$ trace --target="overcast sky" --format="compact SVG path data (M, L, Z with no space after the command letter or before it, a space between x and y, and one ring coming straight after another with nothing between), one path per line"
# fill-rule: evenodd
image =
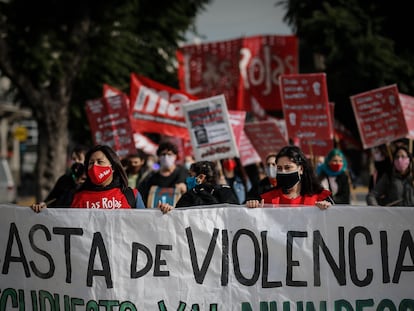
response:
M201 39L201 42L219 41L237 38L244 36L273 34L280 35L288 35L292 33L288 25L283 22L284 11L282 6L276 6L277 0L212 0L212 3L206 7L206 10L199 15L196 20L197 29L200 34L206 37ZM188 43L194 43L194 36L188 35Z

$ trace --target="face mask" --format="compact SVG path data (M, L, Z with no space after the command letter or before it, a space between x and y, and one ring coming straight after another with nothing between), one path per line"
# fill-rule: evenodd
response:
M189 170L191 166L192 162L185 162L184 165L187 170Z
M266 168L265 166L265 171L267 176L270 178L276 178L277 174L277 168L274 166L267 166Z
M108 180L111 176L113 172L112 167L110 166L103 166L93 165L88 171L88 175L93 183L97 185L99 185L103 183Z
M335 172L339 172L342 169L343 165L344 164L338 163L332 163L328 165L330 166L328 167L332 170L331 171Z
M405 158L396 158L394 161L394 165L397 171L401 172L402 174L408 168L410 163L410 159L407 157Z
M171 168L175 163L175 155L161 155L160 158L160 166L164 168Z
M187 191L189 191L195 187L198 183L197 182L196 176L191 176L193 177L187 177L186 179Z
M282 188L282 191L285 193L290 189L296 185L300 180L299 170L294 172L286 173L277 173L276 180L277 178L277 186Z
M227 159L223 161L223 168L227 171L232 171L236 168L236 164L237 165L235 160L233 159Z

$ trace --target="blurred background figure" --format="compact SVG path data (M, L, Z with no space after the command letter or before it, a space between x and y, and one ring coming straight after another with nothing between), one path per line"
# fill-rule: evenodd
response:
M193 155L186 155L184 158L184 165L187 170L189 170L192 164L195 163L195 159Z
M372 162L370 166L370 174L368 186L368 191L372 190L376 184L385 173L390 173L392 166L389 154L386 145L382 145L378 146L371 149Z
M392 156L392 160L391 170L386 170L368 194L366 200L368 205L397 206L414 206L413 166L412 161L412 156L407 147L402 145L397 146Z
M248 190L250 190L250 183L238 158L230 158L222 160L221 164L225 181L227 185L229 185L234 192L238 200L239 204L244 204L246 200Z
M260 195L266 192L275 187L277 183L276 180L277 171L276 162L276 154L269 154L265 160L265 166L264 168L265 172L265 176L255 185L253 185L247 195L248 200L262 200Z
M136 153L128 155L125 162L126 166L126 172L128 179L128 186L132 188L138 188L142 181L150 174L151 170L146 164L147 158L147 154L141 149L137 149Z
M54 186L45 199L43 203L50 207L69 207L71 203L74 193L85 180L86 178L86 174L84 166L84 162L87 149L86 147L81 145L76 145L70 153L70 161L69 159L70 166L67 172L59 177Z
M347 170L348 166L346 157L341 150L337 149L332 149L326 156L324 160L323 164L319 165L317 169L317 174L322 186L326 189L330 190L332 194L333 201L337 204L350 204L351 200L351 180Z

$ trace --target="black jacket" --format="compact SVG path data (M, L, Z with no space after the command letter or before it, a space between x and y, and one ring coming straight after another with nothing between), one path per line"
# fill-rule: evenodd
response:
M233 190L227 185L212 185L202 184L197 186L183 194L176 204L176 208L193 206L206 205L210 205L224 203L235 204L239 204L237 198L234 194Z

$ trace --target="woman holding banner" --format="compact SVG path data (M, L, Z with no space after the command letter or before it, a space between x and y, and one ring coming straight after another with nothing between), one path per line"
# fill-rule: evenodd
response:
M85 156L85 167L87 170L86 180L74 195L70 208L77 208L112 209L127 208L146 208L138 191L128 187L128 180L124 169L119 158L115 152L111 147L104 145L97 145L89 150ZM36 212L40 212L42 209L47 207L46 204L35 204L30 207Z
M276 176L277 184L275 188L261 195L262 200L248 200L245 205L250 208L264 207L264 204L283 205L299 205L316 206L321 209L325 209L329 207L333 204L333 200L330 198L331 192L323 188L318 179L312 166L300 148L296 146L290 145L282 148L277 155L276 159L277 167L277 174Z
M391 172L383 174L374 187L368 194L366 200L368 205L399 206L414 206L414 197L413 174L412 156L409 151L405 146L398 146L395 150L392 157L393 163Z
M223 203L234 204L239 204L238 199L229 185L218 184L218 174L215 163L208 161L200 161L192 164L189 170L189 175L186 179L187 188L187 192L182 195L176 204L175 208L195 206L219 204ZM174 207L168 203L159 202L157 207L164 213L171 211Z

